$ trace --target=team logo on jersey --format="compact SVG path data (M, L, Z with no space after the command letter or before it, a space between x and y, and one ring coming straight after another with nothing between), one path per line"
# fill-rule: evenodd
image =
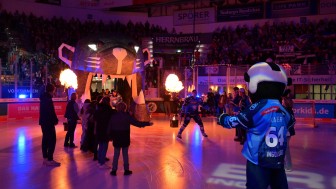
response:
M259 104L260 103L256 103L252 104L249 108L250 110L254 110Z
M261 115L265 115L271 113L271 112L275 112L279 110L279 107L277 106L273 106L271 107L266 109L261 112Z

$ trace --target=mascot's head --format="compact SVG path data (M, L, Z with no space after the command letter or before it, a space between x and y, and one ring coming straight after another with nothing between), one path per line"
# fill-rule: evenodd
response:
M250 97L253 103L261 99L280 99L284 92L286 86L291 85L291 79L287 77L286 73L282 67L274 63L259 62L255 64L245 73L244 78L247 83Z

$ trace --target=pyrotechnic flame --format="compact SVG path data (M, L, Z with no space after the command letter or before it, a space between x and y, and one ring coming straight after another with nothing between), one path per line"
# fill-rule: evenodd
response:
M176 92L176 93L181 91L184 88L182 83L177 76L178 75L173 74L169 74L167 78L166 77L165 86L167 91L172 92Z
M62 86L63 84L66 88L71 87L75 89L77 89L78 85L77 81L77 77L75 73L71 70L69 69L65 69L67 70L63 70L60 74L60 79L59 79L61 83Z

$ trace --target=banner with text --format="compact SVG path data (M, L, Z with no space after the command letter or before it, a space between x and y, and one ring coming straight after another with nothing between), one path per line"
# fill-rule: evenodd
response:
M336 75L291 75L292 80L293 84L335 84L336 82Z
M31 102L33 103L10 103L7 105L8 119L15 119L34 118L38 118L39 116L39 103L35 103ZM56 115L64 115L66 107L67 102L54 102L54 104Z
M319 8L320 12L320 14L335 14L336 12L336 0L320 0Z
M254 5L250 5L235 7L237 6L231 7L222 7L218 8L217 13L217 21L219 22L232 21L239 20L243 20L262 19L264 16L264 5L262 4L256 4Z
M212 77L204 76L199 76L198 79L198 85L227 85L228 81L226 76L210 76ZM243 76L231 76L229 82L230 84L239 85L245 85L246 83Z
M2 98L15 98L15 86L13 85L3 85L2 88ZM25 95L26 98L29 98L30 96L30 87L28 86L20 86L16 88L17 92L17 95ZM39 89L37 88L33 88L32 91L32 98L38 98L39 96Z
M105 9L116 7L130 6L133 5L133 1L131 0L121 0L123 1L117 0L62 0L62 6L67 7L83 8L94 9L98 9L107 8Z
M268 7L265 9L269 10L267 13L267 17L270 18L292 17L295 17L313 15L317 13L317 8L316 3L315 1L305 0L297 0L295 1L284 1L270 2L268 3Z
M195 48L197 44L204 44L211 43L212 37L210 34L183 34L181 35L164 35L154 36L153 39L153 45L154 49L193 49Z
M293 108L293 112L294 110L295 117L300 118L336 118L335 111L335 105L331 103L325 103L299 102L295 102Z
M173 22L175 26L184 25L203 24L214 23L215 21L215 11L214 7L210 7L212 8L193 9L191 9L175 11L173 17Z

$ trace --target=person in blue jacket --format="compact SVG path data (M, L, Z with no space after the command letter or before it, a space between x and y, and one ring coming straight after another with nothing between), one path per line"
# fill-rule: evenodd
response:
M238 115L230 116L226 114L222 114L219 118L219 124L226 128L240 128L245 129L247 138L242 150L243 156L247 159L246 170L246 185L247 189L266 189L270 186L273 189L288 189L288 184L284 167L284 160L287 144L287 140L286 136L289 128L293 127L295 123L295 119L281 104L280 99L287 85L290 85L291 81L287 76L283 68L275 63L270 63L263 62L253 65L245 74L244 78L247 83L250 97L253 104L242 111Z

